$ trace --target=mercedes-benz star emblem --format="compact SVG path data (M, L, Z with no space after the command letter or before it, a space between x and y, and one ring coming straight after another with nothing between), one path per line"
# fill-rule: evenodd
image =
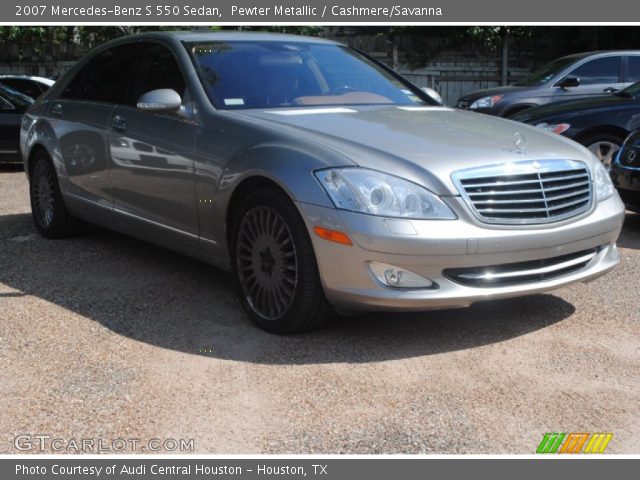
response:
M524 150L526 146L526 137L520 132L516 132L513 138L515 147L520 151Z
M541 168L541 166L539 162L535 161L532 163L532 167L537 170Z

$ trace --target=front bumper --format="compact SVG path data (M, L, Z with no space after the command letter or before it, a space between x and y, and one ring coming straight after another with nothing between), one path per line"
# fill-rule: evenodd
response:
M321 278L328 300L340 311L379 310L396 310L411 311L463 307L479 301L527 295L551 290L574 282L591 280L613 269L619 260L615 243L619 235L624 218L624 207L618 196L599 203L595 209L579 218L561 222L554 226L505 227L484 225L467 216L453 221L400 220L389 219L300 203L298 207L307 225L314 246ZM453 281L445 275L444 270L509 264L558 257L595 248L599 251L584 267L550 279L505 286L469 286ZM385 263L413 272L434 282L435 287L420 289L404 289L385 286L376 279L369 269L369 262ZM346 232L354 242L351 247L324 240L313 233L314 225ZM456 197L449 200L457 205L456 212L464 211L462 200Z

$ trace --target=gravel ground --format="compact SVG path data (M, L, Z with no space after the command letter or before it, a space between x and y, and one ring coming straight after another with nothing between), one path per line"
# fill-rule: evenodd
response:
M616 271L589 284L571 286L546 295L476 305L468 309L418 314L378 314L342 319L323 331L291 337L277 337L257 330L241 313L227 274L189 259L126 237L100 230L76 239L48 241L36 235L30 216L25 175L19 169L0 166L0 452L17 453L12 439L19 434L44 434L62 438L135 438L144 446L150 438L193 439L196 453L533 453L545 432L614 432L608 453L640 453L640 341L638 281L640 277L640 216L629 213L620 242L622 262Z

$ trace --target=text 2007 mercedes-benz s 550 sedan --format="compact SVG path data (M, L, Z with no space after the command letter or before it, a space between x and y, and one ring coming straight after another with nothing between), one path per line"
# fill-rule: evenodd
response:
M301 331L322 324L334 311L419 310L467 306L477 301L525 295L595 278L612 269L618 261L616 243L625 211L604 167L584 147L556 135L509 121L447 108L387 68L356 51L331 41L283 35L196 32L192 33L152 33L118 39L91 52L30 107L21 125L21 148L29 180L33 215L37 229L47 238L71 235L82 219L188 254L233 271L244 310L262 329L279 333Z

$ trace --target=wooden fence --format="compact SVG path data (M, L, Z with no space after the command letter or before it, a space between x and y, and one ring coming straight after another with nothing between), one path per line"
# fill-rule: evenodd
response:
M471 91L496 87L501 84L500 79L501 74L499 66L495 68L487 67L467 67L443 65L419 70L403 68L398 69L399 73L418 87L429 87L438 92L446 105L454 106L461 96ZM510 81L514 81L524 77L530 72L525 69L510 69Z

